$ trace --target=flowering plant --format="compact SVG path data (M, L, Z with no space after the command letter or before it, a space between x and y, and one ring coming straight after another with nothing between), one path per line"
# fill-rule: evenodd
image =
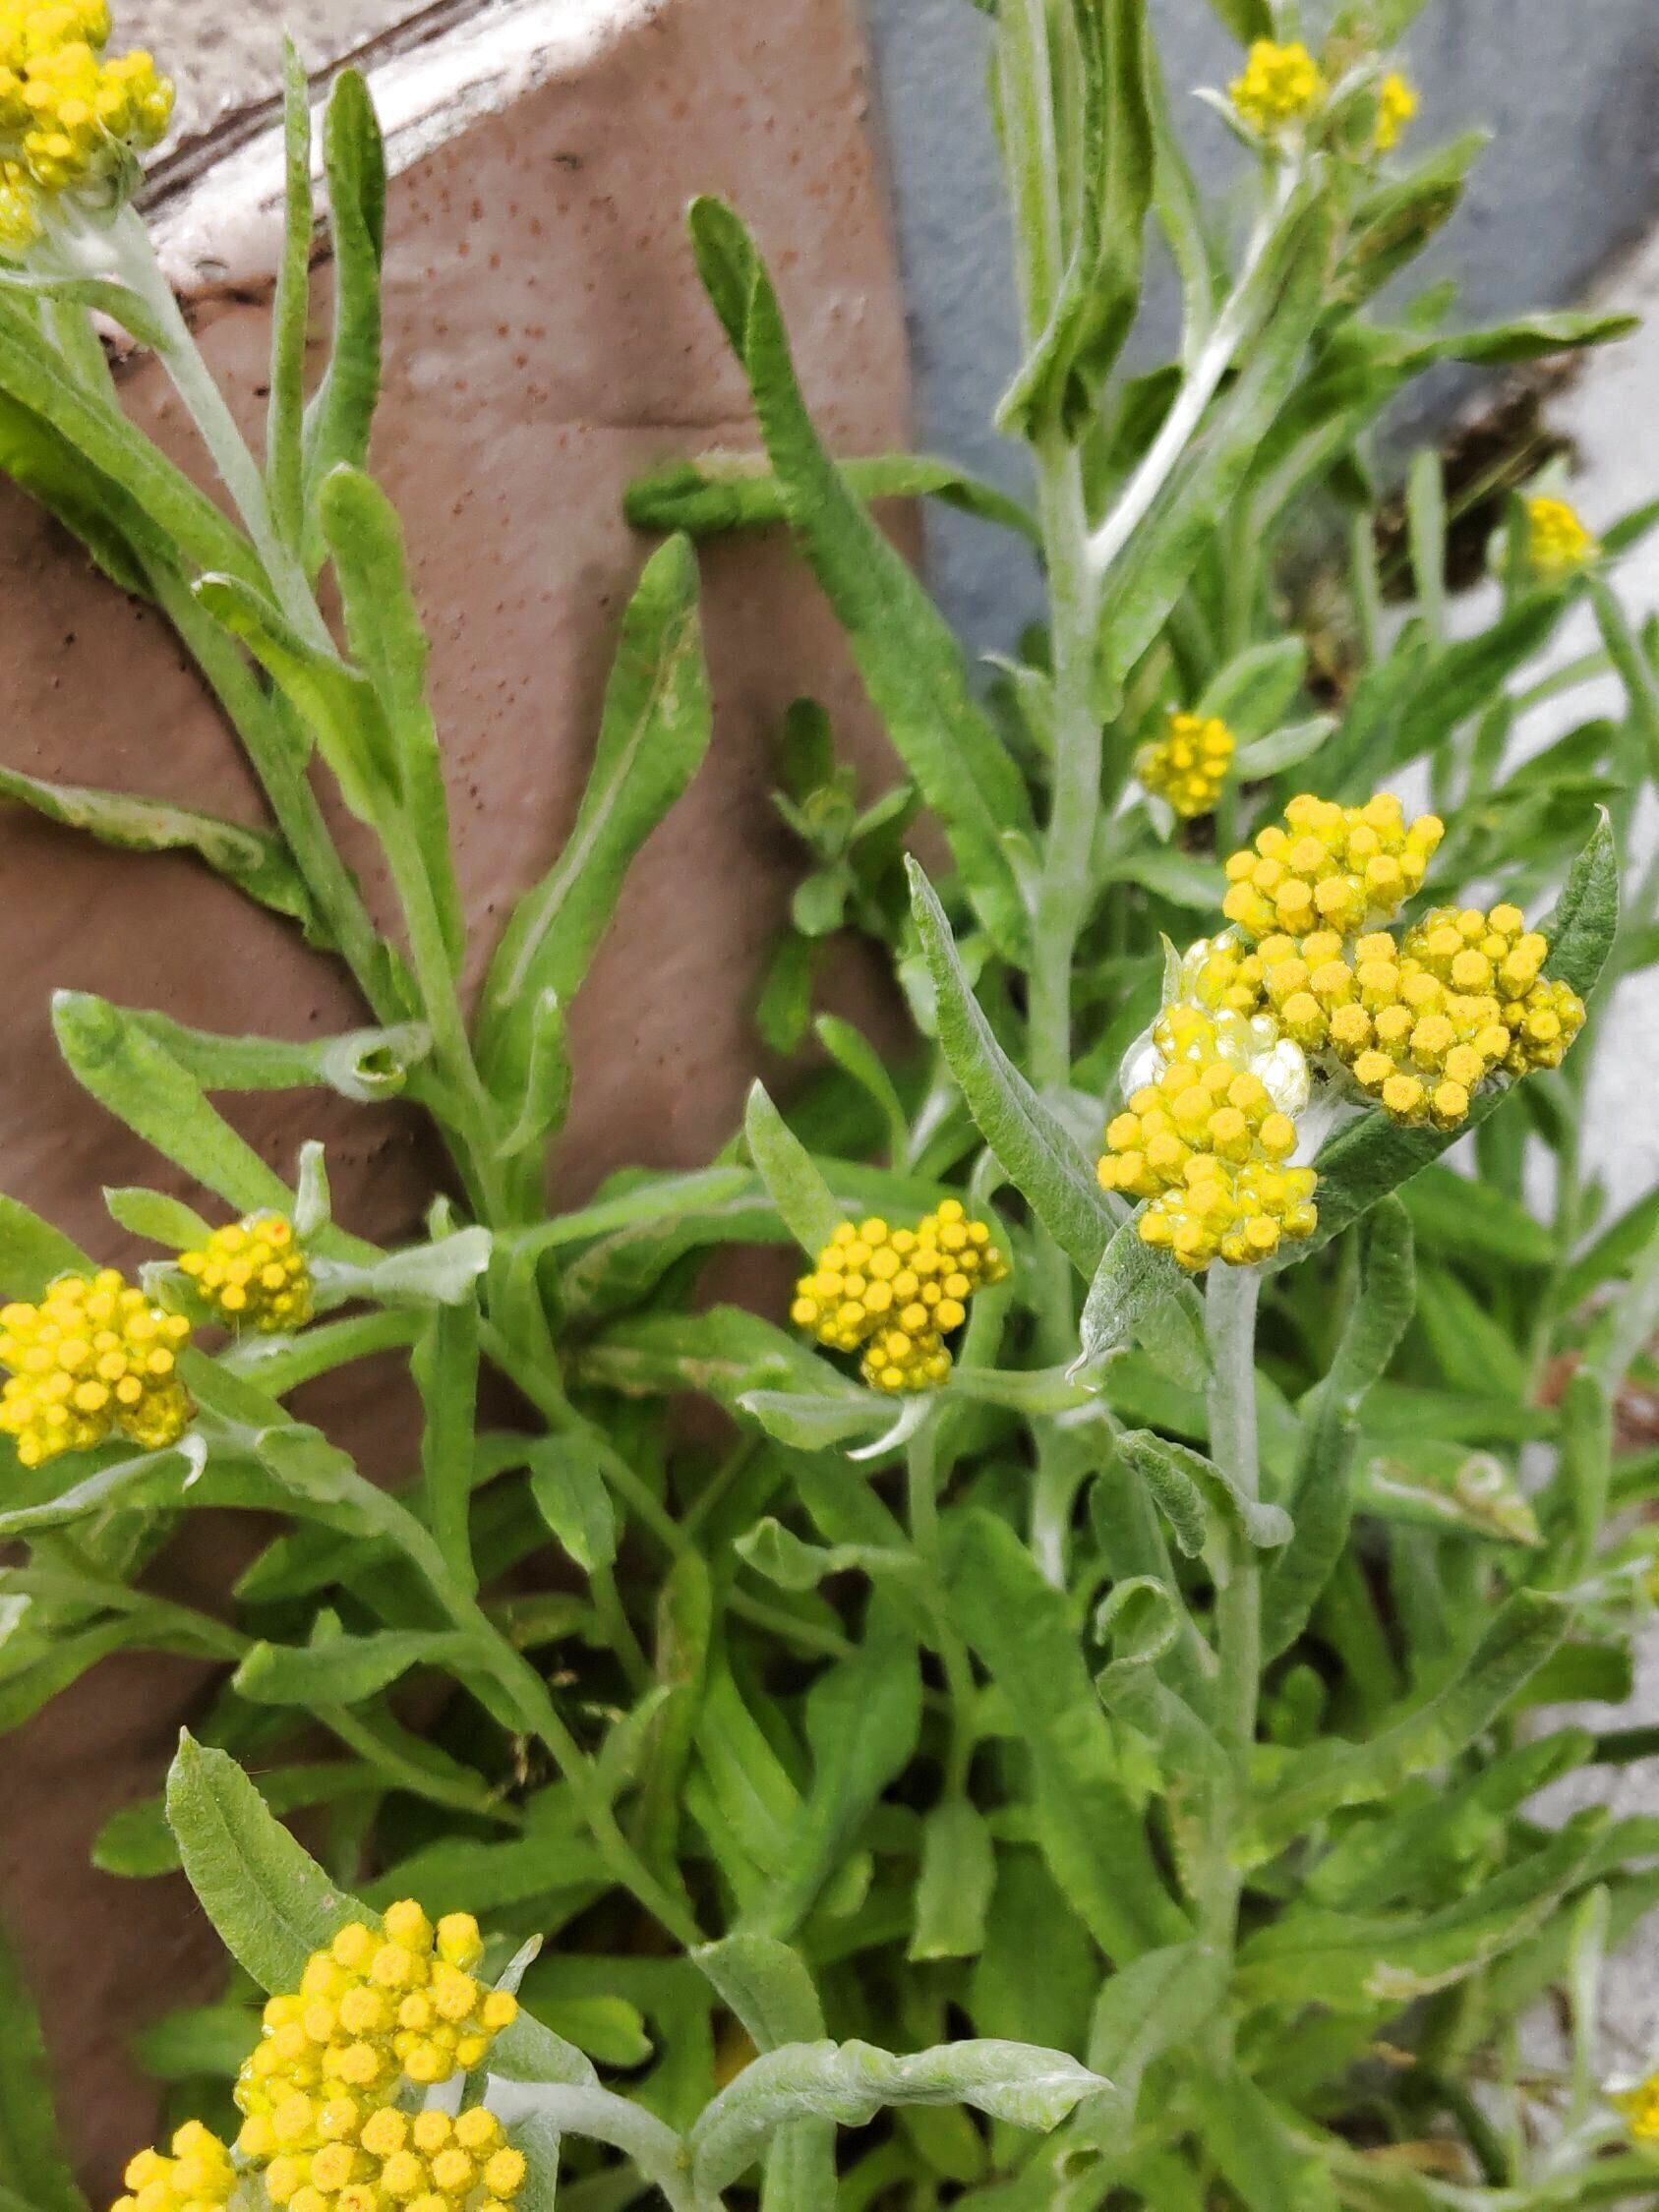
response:
M1653 1456L1629 1447L1621 1400L1659 1320L1659 1204L1605 1220L1583 1105L1609 991L1655 954L1652 873L1620 908L1616 852L1659 759L1659 676L1611 581L1648 514L1591 536L1549 482L1487 487L1497 580L1471 624L1448 616L1448 487L1433 453L1410 470L1403 564L1381 556L1372 432L1404 380L1436 361L1516 362L1619 335L1621 318L1551 315L1461 332L1439 295L1376 320L1377 295L1452 211L1474 146L1391 167L1415 98L1387 53L1411 0L1341 10L1320 50L1282 38L1267 0L1224 0L1249 53L1215 108L1248 147L1256 214L1236 259L1186 171L1140 0L999 0L993 37L1028 352L1001 418L1033 450L1035 512L936 462L830 459L802 405L772 282L739 217L706 200L689 216L703 283L751 384L764 456L704 455L637 485L632 519L667 533L625 612L587 794L570 844L513 909L469 1011L442 765L398 522L365 466L379 363L385 163L362 80L337 78L323 132L336 295L329 366L308 400L301 376L313 217L307 87L289 66L288 200L263 460L242 444L125 196L167 96L147 63L104 64L101 13L13 9L0 354L13 469L124 587L162 608L232 720L271 805L269 835L5 772L6 795L123 844L184 844L346 962L375 1025L320 1044L224 1037L64 992L56 1035L83 1084L203 1190L216 1219L146 1189L108 1193L113 1221L160 1252L132 1283L12 1199L0 1209L0 1537L22 1547L5 1580L0 1710L14 1723L110 1651L153 1646L222 1661L223 1685L158 1801L124 1809L97 1845L112 1876L183 1869L237 1964L223 2002L162 2017L145 2047L170 2085L165 2144L133 2159L120 2212L601 2206L925 2207L1544 2212L1653 2188L1654 2087L1600 2049L1600 1962L1659 1897L1653 1823L1539 1813L1544 1784L1653 1752L1652 1735L1541 1721L1552 1701L1622 1697L1654 1579ZM543 1175L570 1091L564 1022L634 851L696 771L710 735L692 537L784 518L842 622L907 781L860 813L815 709L789 718L780 803L813 861L761 1009L773 1042L804 1041L818 940L848 925L889 948L918 1040L898 1066L825 1016L825 1062L786 1115L757 1086L740 1142L706 1171L621 1177L577 1212L549 1213ZM381 1251L333 1220L321 1150L302 1144L291 1187L233 1133L211 1093L305 1086L416 1100L445 1138L456 1181L413 1250ZM861 501L939 491L1040 549L1052 618L981 696L950 632ZM383 1490L285 1400L317 1375L401 1351L425 1410L419 1465ZM32 2020L9 1971L0 2064L0 2200L76 2207ZM160 355L235 504L233 523L139 436L116 403L93 314ZM261 1555L210 1611L157 1598L142 1578L178 1515L206 1506L277 1517ZM787 1315L697 1305L700 1260L721 1244L796 1244L804 1265ZM1526 699L1614 669L1625 708L1517 764L1508 742ZM1155 226L1182 280L1180 359L1119 375ZM331 839L312 761L378 844L397 905L383 929ZM1526 692L1523 669L1587 600L1606 652ZM1552 1989L1571 1993L1566 2047L1523 2064L1515 2023ZM692 1389L733 1420L712 1456L670 1418ZM517 1386L522 1426L480 1426L483 1368ZM901 845L919 804L943 837L928 873ZM321 1866L275 1818L311 1811L328 1836ZM526 1588L515 1570L554 1548L564 1585ZM325 566L339 590L340 641L315 596ZM1551 1210L1524 1202L1541 1152Z

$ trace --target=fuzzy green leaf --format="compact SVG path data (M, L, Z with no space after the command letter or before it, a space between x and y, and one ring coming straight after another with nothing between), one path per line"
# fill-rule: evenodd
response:
M458 970L465 951L465 923L454 870L448 810L438 732L425 686L430 644L413 599L402 531L395 509L372 477L342 462L323 481L318 494L318 513L339 586L351 651L373 686L386 724L402 810L434 903L452 968Z
M625 517L635 529L684 532L695 540L733 530L776 525L788 518L783 488L760 454L715 451L664 464L630 484L623 501ZM992 486L970 475L953 462L922 455L896 453L838 461L837 472L850 495L859 501L933 496L943 504L1010 529L1035 542L1038 529L1029 509Z
M696 562L687 540L676 537L653 554L625 611L587 786L564 848L549 873L518 901L491 963L482 994L480 1021L485 1056L501 1095L519 1101L539 998L550 990L568 1009L615 910L624 878L640 846L686 787L705 755L711 734L711 703L698 615Z
M1288 1770L1280 1774L1239 1847L1243 1863L1256 1864L1339 1808L1382 1799L1414 1775L1431 1771L1463 1750L1498 1718L1564 1638L1571 1615L1563 1601L1544 1592L1520 1591L1509 1599L1453 1679L1428 1701L1365 1743L1329 1742L1299 1756Z
M850 2126L865 2126L884 2106L965 2104L1017 2126L1046 2130L1056 2125L1082 2101L1109 2086L1065 2053L995 2041L963 2041L900 2059L863 2043L796 2043L784 2045L754 2061L707 2107L691 2134L693 2183L710 2197L741 2178L778 2127L811 2117Z
M282 541L298 552L303 534L303 426L305 362L314 215L311 174L311 123L308 87L304 69L291 38L283 37L284 225L272 309L266 445L267 494L272 520Z
M323 138L334 269L333 330L328 362L315 395L306 407L303 423L305 548L307 569L315 573L325 555L317 495L335 465L364 466L380 388L382 329L381 271L384 250L386 177L384 144L365 79L351 67L336 75L326 113Z
M1071 1137L1002 1050L964 974L944 909L918 863L909 864L913 909L937 996L939 1041L979 1131L1006 1173L1082 1274L1093 1277L1116 1221L1096 1177Z
M474 1647L458 1631L387 1630L357 1636L340 1635L330 1615L323 1614L319 1623L331 1625L334 1632L319 1634L309 1646L280 1646L266 1642L256 1644L238 1667L232 1683L238 1694L253 1704L316 1708L323 1705L356 1706L378 1695L417 1666L451 1667L466 1660Z
M953 1615L1021 1719L1034 1769L1038 1838L1055 1879L1095 1940L1119 1964L1147 1949L1182 1939L1186 1923L1166 1892L1125 1783L1116 1744L1090 1680L1064 1595L1047 1584L1027 1548L1007 1526L981 1511L969 1515L951 1564L949 1587Z
M1082 1314L1080 1368L1092 1369L1135 1339L1155 1365L1188 1389L1203 1389L1209 1367L1208 1352L1194 1295L1168 1254L1145 1243L1133 1218L1117 1226L1094 1275Z
M587 1575L610 1566L617 1556L618 1535L615 1508L597 1457L578 1434L541 1440L526 1448L531 1492L540 1515L564 1551Z
M1029 918L1004 842L1005 832L1032 828L1031 802L1023 779L971 690L962 651L907 562L848 492L818 438L802 402L775 292L752 242L738 216L716 200L698 199L688 216L699 270L749 381L760 427L783 493L786 515L847 634L866 688L916 784L945 828L969 898L999 949L1016 958L1029 940Z
M813 1261L848 1219L845 1209L836 1201L810 1154L790 1130L762 1084L756 1080L749 1091L744 1115L744 1134L749 1155L781 1218L806 1256Z
M0 798L24 805L48 820L88 834L102 844L137 852L190 851L260 903L300 923L313 943L325 941L307 887L282 844L269 834L171 803L137 795L42 781L0 766Z
M38 2017L17 1963L4 1940L0 1937L0 2192L7 2192L35 2212L87 2212L87 2201L77 2184L55 2121L50 2070Z

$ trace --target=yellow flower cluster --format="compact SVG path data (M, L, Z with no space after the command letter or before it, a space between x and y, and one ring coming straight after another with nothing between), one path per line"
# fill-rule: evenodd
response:
M1600 553L1600 546L1571 505L1552 496L1537 496L1525 500L1528 535L1528 552L1533 567L1546 579L1559 581L1593 561Z
M1374 143L1377 152L1387 152L1393 148L1419 109L1419 95L1407 80L1397 73L1391 73L1385 77L1379 89L1378 112Z
M448 1915L435 1929L419 1905L407 1899L388 1908L380 1935L361 1922L350 1923L307 1962L298 1993L271 1997L265 2009L263 2038L242 2068L235 2099L245 2118L237 2146L252 2159L298 2158L345 2139L367 2113L389 2104L402 2079L428 2087L480 2065L496 2035L517 2016L516 1999L484 1986L473 1975L483 1950L476 1923L469 1914Z
M127 2192L116 2200L111 2212L217 2212L228 2203L239 2180L227 2146L200 2122L189 2122L171 2137L171 2158L152 2148L141 2151L128 2163L124 2176Z
M172 111L173 87L143 50L108 59L103 54L112 29L105 0L0 0L0 248L21 253L39 234L42 201L68 191L103 184L121 171L132 149L154 145L164 135Z
M1233 1264L1249 1264L1269 1257L1284 1239L1306 1239L1317 1225L1313 1170L1284 1166L1297 1142L1291 1117L1277 1110L1260 1077L1220 1060L1174 1059L1152 1083L1134 1090L1126 1111L1111 1121L1097 1174L1103 1188L1152 1201L1141 1216L1139 1234L1147 1244L1168 1249L1183 1267L1197 1273L1218 1256Z
M11 1303L0 1310L0 1364L13 1370L0 1393L0 1428L14 1437L20 1462L31 1468L65 1451L90 1448L106 1441L116 1428L146 1449L160 1449L177 1441L195 1413L194 1405L176 1373L177 1355L191 1334L188 1321L153 1305L113 1269L88 1277L64 1276L52 1284L40 1304Z
M1610 2101L1626 2117L1629 2134L1637 2142L1659 2144L1659 2071L1631 2089L1613 2093Z
M1298 42L1281 44L1260 38L1251 44L1243 73L1228 87L1229 96L1239 118L1262 136L1273 137L1287 125L1308 117L1323 101L1328 89L1324 74L1304 43Z
M1422 885L1429 861L1444 836L1444 823L1430 814L1406 824L1397 798L1380 793L1361 807L1346 807L1303 793L1286 806L1283 826L1270 825L1257 835L1253 847L1234 852L1226 861L1225 916L1249 938L1259 940L1278 933L1297 940L1326 929L1347 937L1370 923L1390 920Z
M1135 773L1146 789L1163 797L1181 819L1193 819L1213 812L1237 746L1235 736L1223 721L1215 717L1205 718L1189 713L1170 714L1163 738L1140 746L1135 758Z
M339 2131L308 2157L283 2154L272 2159L264 2176L269 2203L296 2212L455 2212L472 2202L478 2212L510 2212L528 2171L523 2154L506 2143L499 2119L480 2106L454 2117L432 2109L409 2116L385 2105L360 2118L353 2099L344 2099L331 2116Z
M1003 1280L1008 1266L987 1223L969 1219L961 1200L946 1199L914 1229L894 1229L878 1217L842 1225L817 1256L813 1269L798 1280L791 1319L832 1350L862 1353L861 1373L869 1387L889 1392L922 1391L943 1382L952 1365L943 1338L964 1323L973 1290Z
M213 1231L202 1247L181 1252L178 1263L221 1318L233 1328L252 1327L267 1333L299 1328L312 1318L314 1308L313 1282L305 1254L287 1217L266 1211Z

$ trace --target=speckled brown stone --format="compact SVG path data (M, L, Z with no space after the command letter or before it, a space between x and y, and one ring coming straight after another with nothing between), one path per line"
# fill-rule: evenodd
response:
M387 296L389 373L374 458L403 513L434 642L433 675L477 967L511 902L559 850L583 786L617 619L643 558L618 508L629 477L661 456L752 438L742 386L695 282L680 216L693 192L720 190L749 214L777 272L810 399L838 448L879 450L904 437L904 331L866 114L865 57L849 0L669 0L659 15L402 174L391 190ZM647 847L572 1018L575 1104L555 1172L561 1193L578 1196L617 1164L699 1164L729 1134L756 1062L751 998L799 863L767 800L771 733L793 695L816 693L873 779L885 773L883 748L825 608L785 548L773 541L717 549L706 562L708 642L718 701L716 743L696 786ZM304 1036L351 1025L362 1013L338 971L188 860L112 855L10 809L0 815L0 918L11 987L0 1101L3 1186L110 1257L130 1256L97 1202L100 1185L180 1182L78 1092L49 1043L47 991L69 984L212 1027ZM87 1841L109 1809L153 1789L177 1725L203 1699L204 1676L176 1660L109 1661L4 1748L0 1897L45 2006L76 2152L99 2188L154 2121L153 2101L121 2055L134 2026L213 1984L218 1954L179 1884L123 1885L86 1870ZM36 774L161 794L257 821L257 798L234 745L160 620L99 580L53 524L0 493L0 661L6 709L0 758ZM434 1167L405 1116L311 1095L233 1101L234 1117L265 1155L285 1168L303 1135L326 1136L339 1216L377 1239L413 1232ZM267 316L262 299L203 300L201 342L250 428L259 417ZM382 1375L356 1380L333 1427L383 1473L405 1461L410 1425ZM182 458L189 429L152 363L124 378L131 410ZM168 1569L213 1600L240 1536L201 1528Z

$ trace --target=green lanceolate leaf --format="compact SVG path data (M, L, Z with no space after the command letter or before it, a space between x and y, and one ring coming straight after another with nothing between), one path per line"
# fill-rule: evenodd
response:
M96 1264L78 1245L18 1200L0 1193L0 1297L37 1301L56 1278L66 1273L90 1272Z
M1301 692L1307 662L1307 645L1301 637L1291 637L1249 647L1222 668L1201 695L1192 712L1223 721L1242 743L1261 739L1279 726Z
M1214 11L1231 33L1243 43L1260 38L1272 38L1274 34L1274 22L1268 0L1211 0Z
M1203 1389L1210 1364L1196 1297L1169 1254L1144 1243L1134 1218L1117 1225L1094 1274L1081 1320L1080 1370L1087 1371L1137 1340L1156 1366L1188 1389Z
M1394 2013L1419 1998L1449 1987L1540 1932L1589 1870L1608 1815L1599 1809L1576 1817L1561 1834L1485 1884L1433 1913L1349 1915L1299 1904L1247 1940L1241 1950L1235 1987L1248 2004L1316 2005L1334 2012Z
M94 467L49 424L7 395L0 393L0 470L67 529L116 587L143 601L153 597L148 562L167 562L170 542L125 490Z
M1146 0L1079 0L1072 10L1083 74L1078 167L1082 182L1068 262L1041 334L997 411L999 428L1031 437L1057 418L1077 415L1111 368L1133 323L1140 300L1144 231L1154 193L1155 146Z
M916 1890L915 1920L908 1955L914 1961L976 1956L984 1949L987 1916L996 1880L996 1853L989 1827L982 1814L965 1797L947 1797L929 1812L923 1824L920 1867Z
M53 999L53 1026L66 1064L86 1089L154 1147L243 1212L267 1206L286 1212L290 1195L280 1180L208 1105L197 1080L130 1016L91 994L58 992Z
M1398 1198L1384 1197L1362 1224L1359 1286L1329 1372L1318 1389L1317 1404L1307 1426L1288 1505L1295 1533L1265 1580L1263 1592L1263 1649L1267 1658L1277 1657L1299 1637L1348 1540L1354 1505L1354 1472L1359 1446L1359 1410L1368 1392L1386 1369L1415 1310L1416 1289L1411 1220Z
M1276 1778L1271 1797L1261 1805L1239 1850L1246 1864L1259 1862L1339 1808L1381 1799L1415 1775L1430 1771L1463 1748L1495 1720L1561 1643L1570 1623L1570 1609L1561 1600L1541 1592L1520 1591L1508 1600L1455 1677L1435 1696L1366 1743L1327 1743L1302 1755Z
M139 296L124 284L111 278L56 275L10 266L0 269L0 291L100 313L120 324L140 345L155 350L168 343L165 332Z
M50 2074L38 2016L20 1970L4 1939L0 1937L0 2195L8 2194L30 2212L87 2212L87 2201L77 2184L55 2121Z
M0 391L50 427L84 462L119 487L133 500L164 542L176 544L188 561L206 570L223 570L254 585L260 569L246 542L212 503L130 423L116 406L93 399L42 342L37 326L24 304L0 296Z
M666 463L629 485L623 510L634 529L683 533L697 539L739 529L775 525L787 519L784 490L760 454L716 451ZM837 462L838 475L855 499L936 497L943 504L1013 530L1035 542L1039 534L1029 508L947 460L897 452Z
M326 1705L353 1706L379 1695L416 1666L449 1666L465 1660L473 1649L469 1639L453 1631L385 1630L361 1636L339 1634L337 1622L325 1612L319 1623L333 1628L303 1647L257 1643L238 1666L233 1686L248 1702L265 1705L293 1705L313 1709Z
M696 2188L712 2196L741 2178L779 2126L814 2116L847 2126L865 2126L884 2106L965 2104L1018 2126L1045 2130L1058 2125L1078 2104L1108 2086L1065 2053L995 2041L966 2041L900 2058L862 2043L791 2043L761 2056L710 2104L691 2132L692 2176Z
M1284 2115L1241 2069L1201 2069L1194 2082L1195 2100L1207 2147L1247 2212L1275 2212L1292 2203L1304 2212L1337 2212L1338 2199L1328 2170Z
M284 543L298 552L303 532L303 474L302 426L314 211L311 179L311 126L308 86L302 63L291 39L283 40L284 228L272 309L266 449L267 494L272 520Z
M1219 1953L1195 1940L1148 1952L1105 1980L1095 2008L1088 2046L1090 2068L1109 2079L1123 2117L1132 2117L1145 2071L1166 2051L1199 2034L1224 2001L1225 1967Z
M1064 1596L1046 1583L1028 1549L1005 1524L978 1511L969 1517L950 1568L949 1591L953 1615L1020 1718L1035 1772L1038 1839L1056 1881L1095 1939L1119 1964L1147 1949L1183 1939L1186 1926L1163 1885L1123 1779L1116 1745L1088 1674Z
M1580 997L1587 998L1598 981L1618 932L1620 909L1618 857L1611 827L1604 814L1590 840L1573 861L1556 907L1537 924L1550 943L1544 973L1569 984Z
M823 2013L811 1978L796 1952L771 1938L738 1935L696 1952L696 1960L761 2054L823 2037ZM834 2119L807 2117L779 2125L767 2150L762 2194L762 2212L810 2212L833 2201L836 2190Z
M191 851L257 902L299 922L313 943L326 938L303 879L280 841L271 835L185 807L146 797L42 781L0 766L0 798L24 805L48 820L88 834L103 844L137 852Z
M814 1260L848 1219L846 1211L835 1199L811 1156L790 1130L759 1081L750 1088L745 1110L744 1135L750 1157L781 1218L806 1256Z
M1475 130L1452 141L1400 177L1390 180L1358 204L1333 283L1336 295L1346 306L1362 306L1446 224L1460 204L1471 166L1490 142L1489 133Z
M597 1456L579 1434L542 1439L526 1447L531 1492L540 1515L562 1547L582 1571L590 1575L611 1565L617 1556L618 1535L615 1508Z
M411 1022L385 1028L363 1028L304 1043L254 1036L233 1037L189 1027L159 1014L139 1011L126 1018L158 1045L205 1090L238 1092L326 1087L359 1104L376 1104L402 1094L410 1074L431 1052L431 1033L424 1024Z
M223 628L242 640L273 680L321 751L351 813L372 828L384 823L399 803L398 764L385 716L369 680L332 654L304 641L259 591L226 574L207 573L195 587L197 599Z
M754 1918L756 1932L785 1937L794 1932L830 1878L840 1869L863 1823L883 1791L910 1762L920 1723L920 1681L916 1644L896 1613L875 1601L861 1645L853 1658L839 1662L815 1682L806 1699L806 1734L813 1761L812 1784L788 1836L778 1873Z
M1257 1549L1275 1549L1287 1544L1293 1532L1289 1517L1281 1507L1254 1499L1240 1491L1229 1476L1206 1455L1145 1429L1119 1435L1116 1448L1129 1469L1147 1483L1185 1556L1199 1556L1210 1541L1212 1517L1216 1517Z
M970 690L962 651L906 561L848 492L817 437L801 399L775 292L750 239L739 218L717 201L701 199L690 209L691 234L705 287L748 378L759 423L782 492L788 520L846 631L864 683L915 782L945 828L969 898L999 949L1016 958L1027 944L1030 920L1004 842L1005 832L1032 829L1029 794L1015 764Z
M481 1001L481 1037L493 1082L516 1104L540 994L552 991L568 1008L613 913L623 879L640 845L687 786L707 751L711 730L711 703L698 615L696 560L686 540L677 537L651 556L624 615L588 784L564 848L550 872L519 901L492 960Z
M944 909L918 865L909 862L913 909L938 1000L939 1041L980 1133L1008 1176L1081 1273L1093 1277L1115 1225L1115 1217L1092 1170L1069 1135L1002 1050L964 974Z
M805 1543L769 1515L734 1541L734 1548L749 1568L780 1588L798 1594L815 1588L831 1576L850 1572L914 1579L920 1571L920 1563L915 1551L855 1544L821 1546Z
M324 123L324 162L328 190L330 233L334 266L333 339L325 376L305 412L303 429L306 565L313 574L322 565L325 550L316 499L322 484L336 465L364 466L380 385L382 329L381 275L385 232L385 171L384 145L364 77L354 69L345 69L334 80Z
M166 1810L185 1871L198 1899L231 1954L260 1987L272 1994L297 1990L310 1952L330 1943L339 1929L354 1919L373 1921L374 1916L334 1886L267 1809L254 1784L226 1753L200 1745L186 1732L169 1772Z
M452 969L458 970L465 947L465 925L451 848L449 817L438 732L425 686L430 645L411 592L402 531L394 508L376 483L362 471L341 462L320 485L316 505L339 585L351 650L375 690L389 732L403 813L436 909Z
M200 1745L185 1732L167 1778L167 1815L191 1888L229 1951L260 1988L273 1994L297 1991L310 1952L327 1946L340 1928L353 1921L377 1925L377 1915L336 1886L272 1817L255 1786L226 1753ZM592 2083L595 2069L581 2053L523 2012L491 2048L491 2067L504 2079Z

